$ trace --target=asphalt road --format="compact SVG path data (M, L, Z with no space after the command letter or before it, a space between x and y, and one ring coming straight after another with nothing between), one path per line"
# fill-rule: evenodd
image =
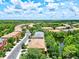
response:
M15 45L17 46L14 46L14 47L10 52L4 59L16 59L19 53L22 48L22 45L26 43L28 41L29 37L29 36L32 34L28 31L27 30L23 39L22 38L20 42Z

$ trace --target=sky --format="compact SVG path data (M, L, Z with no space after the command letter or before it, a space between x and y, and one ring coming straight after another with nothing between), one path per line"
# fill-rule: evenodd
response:
M79 19L79 0L0 0L0 19L22 19L26 20L24 19L29 20L55 20L58 19L56 20L60 19L64 20L65 19Z

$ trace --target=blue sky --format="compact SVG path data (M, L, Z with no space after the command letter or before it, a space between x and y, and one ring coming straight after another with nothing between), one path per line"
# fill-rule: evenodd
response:
M32 19L30 20L35 19L39 19L48 20L53 19L51 20L58 19L79 19L79 0L0 0L0 19Z

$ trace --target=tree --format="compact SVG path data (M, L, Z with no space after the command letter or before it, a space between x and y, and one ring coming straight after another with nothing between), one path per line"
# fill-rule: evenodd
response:
M11 38L8 39L8 43L14 44L15 40L15 39L11 37Z
M68 46L64 47L63 54L64 57L70 57L70 58L74 56L76 55L74 54L76 54L78 50L75 45L71 44L72 45L66 45Z
M0 51L0 57L4 57L5 56L5 52L1 50Z
M21 56L21 59L46 59L45 53L44 55L42 52L42 50L36 49L28 49L28 52L27 52Z
M65 37L64 41L65 45L69 45L73 43L74 37L73 39L73 35L68 35L70 36Z
M5 51L9 51L11 47L12 49L13 45L10 43L8 43L8 44L4 46Z
M22 46L22 49L26 49L27 47L24 43Z
M46 44L48 49L48 53L49 53L49 55L51 58L53 58L53 59L57 59L57 56L58 56L58 42L55 41L55 37L53 36L54 34L52 32L45 32L45 40L46 40ZM53 34L53 35L52 34Z

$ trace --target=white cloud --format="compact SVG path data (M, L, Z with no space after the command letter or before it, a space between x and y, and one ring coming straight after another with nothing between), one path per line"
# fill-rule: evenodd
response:
M72 9L75 14L75 15L79 15L79 8L75 6L72 6Z
M61 6L64 6L66 4L61 2L61 4L60 2Z
M58 9L59 4L57 3L48 3L47 8L50 9L55 8L53 9Z
M39 12L43 11L43 8L37 8L38 13Z
M54 2L54 0L45 0L45 2Z
M13 3L13 5L7 6L7 8L4 10L4 12L2 12L0 11L0 16L1 14L4 14L4 13L7 14L6 16L7 17L7 15L8 15L8 18L9 18L9 16L12 18L14 17L14 18L18 18L19 16L20 18L31 18L32 19L32 18L35 19L35 18L43 18L43 19L46 18L49 19L50 18L52 19L52 18L58 19L58 18L64 18L65 17L66 18L66 17L71 17L71 16L74 16L75 13L78 16L79 15L79 8L75 6L75 4L73 2L68 2L67 0L66 2L60 2L60 3L56 3L54 2L55 0L45 0L45 2L48 2L48 5L42 7L38 7L38 6L43 5L41 3L35 3L32 1L29 0L29 2L22 2L21 0L11 0L12 3ZM15 7L16 5L20 5L22 7L19 9L17 8L15 9ZM2 3L2 0L0 0L0 3ZM8 13L13 13L8 15ZM69 9L71 8L72 10ZM51 11L51 10L53 10ZM18 14L16 15L16 14ZM65 16L63 17L63 16ZM72 11L73 10L73 11ZM40 13L39 12L40 12ZM13 16L14 15L14 16Z
M75 4L73 2L69 2L71 3L69 4L73 6Z
M23 2L20 0L11 0L11 3L15 4Z
M15 9L15 6L11 6L6 8L6 9L4 9L4 11L5 13L10 13L13 14L14 13L17 14L18 13L21 14L23 11L22 9ZM15 13L16 12L16 13Z
M40 14L38 13L43 11L43 9L41 8L37 8L34 10L28 9L25 11L23 12L26 14Z
M75 6L71 7L76 11L79 11L79 8Z
M4 12L12 12L13 11L15 6L11 6L9 7L8 5L6 9L4 9Z
M25 2L20 4L22 8L22 9L26 9L35 8L39 8L37 7L41 5L41 3L37 3L29 2Z
M5 13L1 11L0 10L0 15Z
M11 1L13 4L18 2L18 0L11 0Z
M4 3L2 1L2 0L0 0L0 4Z

